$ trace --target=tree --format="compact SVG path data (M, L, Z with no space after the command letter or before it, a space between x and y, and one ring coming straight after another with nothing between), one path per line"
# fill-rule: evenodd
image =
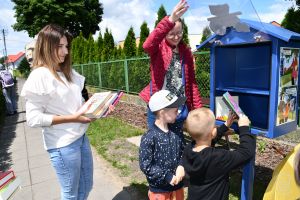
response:
M102 61L106 61L112 58L113 56L113 52L115 47L114 46L114 40L112 35L111 32L110 33L107 27L104 34L103 42L103 46L102 55L101 54L102 58L101 57Z
M136 54L136 41L135 34L133 28L134 27L130 27L130 28L124 42L124 46L123 50L126 57L129 58L134 57Z
M0 64L4 65L5 57L6 56L4 56L0 58Z
M86 39L90 33L94 34L98 29L100 31L99 24L102 20L103 8L101 3L97 0L81 0L71 1L49 0L45 1L35 0L12 0L15 4L14 8L15 12L16 22L13 26L14 30L19 31L27 31L30 37L34 37L44 26L50 23L54 23L59 25L67 29L72 33L74 37L78 36L81 31Z
M167 16L166 10L165 9L163 5L161 5L157 13L158 17L155 23L155 28L157 25L161 20L162 19L166 16Z
M287 13L286 13L281 25L285 28L295 32L300 33L300 0L297 0L296 3L296 7L292 7L288 9Z
M83 62L82 57L83 59L83 51L85 44L85 39L82 34L81 32L72 42L72 53L73 63L78 64L82 64Z
M182 19L182 23L183 33L183 40L185 44L189 44L188 32L188 28L186 24L185 23L184 19Z
M20 63L18 67L18 69L20 72L24 77L28 77L28 76L30 72L30 66L26 58L23 58Z
M211 36L212 33L209 27L207 26L203 29L202 36L200 43L204 42L209 36Z
M148 36L149 36L149 28L147 27L147 23L144 21L140 28L140 38L138 47L137 51L137 55L140 56L145 55L144 49L143 48L143 44Z
M97 49L98 51L96 57L97 57L97 61L101 62L99 61L101 61L101 57L103 49L103 40L101 32L99 32L99 35L97 41Z

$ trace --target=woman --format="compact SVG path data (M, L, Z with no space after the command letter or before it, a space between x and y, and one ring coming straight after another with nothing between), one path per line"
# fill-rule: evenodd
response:
M172 14L162 19L146 40L143 45L144 50L149 54L150 58L151 83L139 93L140 97L148 104L151 95L161 89L165 89L170 91L178 96L187 96L187 106L189 111L202 106L201 100L195 78L194 61L192 53L189 47L182 41L183 33L183 26L180 17L187 11L188 7L186 0L181 0L174 8ZM153 113L148 108L148 127L152 126L155 118ZM182 122L175 123L174 127L181 129L182 127Z
M91 120L77 112L84 102L81 93L84 86L84 77L80 75L71 68L71 57L70 53L71 37L65 30L56 25L47 25L39 32L34 51L33 70L25 83L21 93L26 99L26 116L28 125L32 127L42 127L43 136L45 149L48 151L53 167L54 167L61 186L61 199L87 199L89 193L92 188L93 180L93 161L89 142L85 133Z

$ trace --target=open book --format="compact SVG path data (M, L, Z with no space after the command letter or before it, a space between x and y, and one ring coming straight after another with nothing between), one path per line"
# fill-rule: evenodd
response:
M108 110L111 105L117 105L115 104L119 101L123 94L123 92L113 92L107 91L109 92L102 92L93 94L85 104L80 108L79 112L82 111L86 110L87 111L83 114L87 117L90 118L97 118L106 117L107 115Z
M229 92L225 92L227 93L224 93L222 99L226 105L227 105L230 110L232 110L239 118L242 115L244 115L244 113L240 107L239 107L238 103L233 96L230 95Z

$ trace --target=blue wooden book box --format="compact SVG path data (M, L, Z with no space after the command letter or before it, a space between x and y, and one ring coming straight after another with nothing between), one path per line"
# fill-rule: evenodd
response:
M297 126L298 112L298 86L300 34L285 29L271 24L247 20L241 20L242 23L246 23L250 28L250 32L238 32L233 28L227 28L225 35L213 35L197 47L210 47L210 109L216 113L216 99L228 91L232 96L238 96L238 104L251 121L251 133L261 135L270 138L274 138L296 130ZM241 190L241 200L252 199L254 175L254 159L244 166ZM221 124L225 121L217 120L217 124Z
M250 32L238 32L232 28L228 28L226 34L222 36L214 35L209 38L197 47L210 47L211 51L210 56L211 60L210 67L210 108L216 113L215 101L217 97L228 91L234 96L238 96L239 104L242 109L251 121L251 132L257 134L272 138L294 131L297 127L298 78L293 77L299 74L292 71L295 70L299 71L295 65L299 63L300 35L296 33L271 24L258 22L247 20L240 20L250 26ZM219 124L224 122L217 120Z

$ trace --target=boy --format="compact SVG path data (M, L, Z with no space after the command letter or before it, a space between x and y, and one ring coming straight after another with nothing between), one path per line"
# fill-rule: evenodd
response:
M184 146L184 139L182 134L175 133L170 130L168 125L175 122L178 111L178 107L184 104L187 98L183 97L178 97L167 90L160 90L151 96L149 103L150 110L155 113L156 117L154 125L143 135L141 140L139 160L140 166L141 169L146 176L149 186L148 196L150 200L170 200L174 199L179 200L184 200L184 195L182 179L184 176L184 170L180 162Z
M255 136L249 133L249 126L250 122L247 116L241 116L238 122L239 128L239 132L240 144L236 150L234 151L211 147L212 140L216 136L215 117L212 111L206 108L199 108L190 112L187 118L186 123L187 130L194 141L185 148L183 155L183 164L185 171L190 177L190 185L188 188L188 200L225 200L229 198L229 174L231 170L240 166L241 166L254 157L255 153Z

